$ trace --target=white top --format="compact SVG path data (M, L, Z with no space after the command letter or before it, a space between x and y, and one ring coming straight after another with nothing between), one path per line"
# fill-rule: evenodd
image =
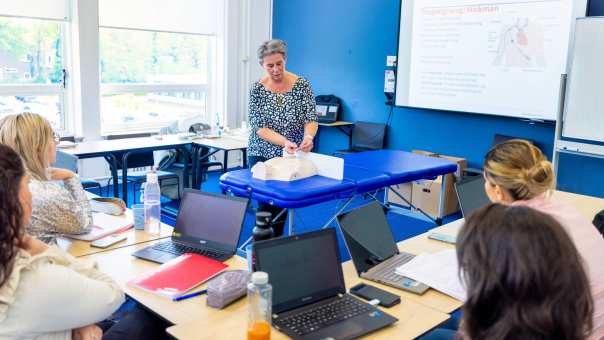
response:
M0 289L0 339L53 339L70 340L72 336L72 329L96 323L107 318L124 302L124 294L117 284L108 276L97 270L96 262L75 258L55 245L44 253L32 256L24 250L20 250L11 275L8 280Z

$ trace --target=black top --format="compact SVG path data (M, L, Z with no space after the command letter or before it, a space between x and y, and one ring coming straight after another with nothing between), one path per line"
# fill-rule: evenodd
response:
M260 138L256 133L259 128L268 128L282 135L290 141L299 145L303 140L305 123L316 122L317 118L314 96L309 81L301 77L296 80L290 92L283 93L275 93L268 90L259 82L255 82L252 86L250 93L248 120L251 128L247 155L264 157L270 159L275 157L282 156L282 146L272 144Z

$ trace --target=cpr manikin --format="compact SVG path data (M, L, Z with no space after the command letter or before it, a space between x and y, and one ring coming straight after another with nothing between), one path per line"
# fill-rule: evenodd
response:
M253 178L266 180L293 181L317 175L318 172L316 167L312 161L298 157L298 153L294 155L283 152L284 157L276 157L264 162L259 162L251 168Z

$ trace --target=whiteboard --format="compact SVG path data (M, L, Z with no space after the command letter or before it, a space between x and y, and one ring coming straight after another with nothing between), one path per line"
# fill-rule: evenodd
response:
M558 113L558 101L560 89L560 75L566 73L569 45L576 16L585 16L586 0L403 0L401 4L397 68L396 105L545 120L556 120Z
M604 17L589 17L576 20L574 46L570 54L571 67L568 74L562 133L563 137L574 138L592 141L604 142Z

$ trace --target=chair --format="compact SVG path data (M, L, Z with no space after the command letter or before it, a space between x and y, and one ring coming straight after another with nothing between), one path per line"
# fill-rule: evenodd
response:
M153 151L146 151L148 152L135 153L129 156L128 161L128 168L135 168L150 167L154 166ZM136 185L142 185L146 180L147 170L142 170L136 171L128 171L127 182L133 183L133 189L134 195L133 202L137 203L136 193L138 190ZM177 186L178 196L180 199L180 179L178 175L169 171L158 170L156 172L158 176L160 186L166 180L175 179ZM151 133L137 133L139 134L115 135L110 135L106 136L106 139L110 140L145 137L150 137ZM116 152L115 156L117 160L117 170L122 170L122 161L123 155L127 152ZM110 166L111 168L111 162L109 162Z
M77 164L78 158L63 152L61 150L57 150L55 166L73 171L74 173L78 173ZM91 189L95 188L98 192L98 196L102 196L102 187L99 181L89 179L80 179L83 189ZM66 136L60 138L60 141L67 141L75 143L75 136Z
M363 151L383 149L386 132L386 124L367 122L356 122L353 129L352 133L350 149L344 150L339 150L333 153L334 155L341 154L349 154Z
M198 170L199 178L203 178L202 179L201 183L205 178L209 168L214 166L220 167L220 171L224 171L223 163L216 161L209 161L209 159L205 159L198 162ZM192 133L199 134L210 130L212 128L208 125L203 123L194 123L189 128L189 132ZM170 167L180 169L184 168L184 163L182 157L182 155L178 154L177 159ZM202 156L210 152L210 148L206 147L199 147L198 151Z

